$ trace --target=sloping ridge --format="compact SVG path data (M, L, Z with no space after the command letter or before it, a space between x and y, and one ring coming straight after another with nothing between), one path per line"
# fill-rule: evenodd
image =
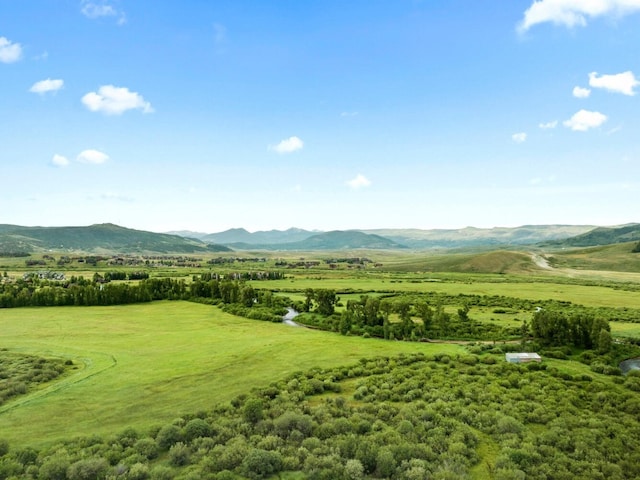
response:
M379 235L367 234L360 231L350 230L346 231L334 231L321 233L313 235L301 241L276 244L252 244L240 243L228 244L233 247L242 249L249 248L269 250L305 251L322 250L372 249L389 249L406 248L405 246Z
M122 252L194 253L212 251L230 251L228 247L207 244L198 240L185 238L175 235L164 234L125 228L109 223L80 227L23 227L11 225L0 225L0 251L10 251L19 248L26 252L35 251L50 250L67 251L72 250L92 252L101 250L105 251Z
M598 227L583 234L566 239L562 241L550 242L546 245L556 246L573 247L586 247L606 245L636 241L640 241L640 224L634 223L616 227Z

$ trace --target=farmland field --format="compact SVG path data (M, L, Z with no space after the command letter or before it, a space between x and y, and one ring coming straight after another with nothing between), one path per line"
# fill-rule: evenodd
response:
M144 428L170 421L183 414L209 409L255 387L263 387L295 371L318 367L326 368L353 363L359 358L400 353L445 351L450 353L463 352L460 346L409 343L347 337L277 324L248 320L226 314L214 307L185 302L158 302L150 304L127 306L6 309L2 311L2 343L12 351L72 359L81 369L58 383L0 408L0 429L2 437L17 445L37 445L77 435L104 434L120 430L127 426Z

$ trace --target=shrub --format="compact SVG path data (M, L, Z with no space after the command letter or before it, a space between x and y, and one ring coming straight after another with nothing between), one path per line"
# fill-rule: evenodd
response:
M89 458L87 459L83 459L71 464L67 470L67 478L70 480L98 480L105 479L109 468L108 462L102 458Z
M209 424L204 420L200 418L196 418L191 420L186 424L185 429L185 438L190 441L196 438L202 437L206 437L210 436L211 432L211 428Z
M5 455L9 452L9 445L8 441L4 440L5 439L0 439L0 457L4 456Z
M242 462L242 471L245 476L254 479L258 479L272 475L281 471L283 462L280 453L276 452L259 449L252 449L247 455Z
M140 463L136 463L131 466L126 476L127 480L145 480L149 478L150 474L148 466L144 464Z
M52 455L45 460L40 467L39 472L39 478L43 480L65 480L67 477L67 469L69 468L70 464L69 458L65 455Z
M153 439L149 438L142 438L135 443L134 446L135 451L149 460L153 459L157 457L159 452L158 445Z
M156 440L159 447L164 450L168 450L171 446L177 443L182 440L182 434L181 430L178 426L174 425L166 425L161 428L157 435Z
M171 465L178 466L184 466L189 464L190 456L190 450L188 446L182 442L178 442L170 447L169 452L169 461Z

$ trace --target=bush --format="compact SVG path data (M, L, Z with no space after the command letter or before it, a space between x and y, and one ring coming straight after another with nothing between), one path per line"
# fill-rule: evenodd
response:
M280 453L276 452L259 449L252 449L247 455L242 462L242 471L245 476L253 479L257 479L270 476L281 471L283 462Z
M185 438L190 441L196 438L202 437L206 437L210 436L211 432L211 428L209 424L204 420L200 418L196 418L191 420L186 424L185 429Z
M126 476L127 480L145 480L149 478L150 474L148 466L144 464L140 463L136 463L131 466Z
M102 458L89 458L87 459L83 459L71 464L67 470L67 478L70 480L98 480L105 479L109 468L108 462Z
M169 452L169 461L171 465L176 466L184 466L189 464L190 458L190 450L188 446L182 442L178 442L170 447Z
M157 435L156 440L159 447L163 450L167 450L173 445L177 443L182 440L182 433L180 428L175 425L166 425L161 428Z
M150 460L156 458L159 452L158 444L153 439L149 438L142 438L135 443L134 446L135 451L146 458Z
M8 441L4 440L5 439L0 439L0 457L4 456L5 455L9 452L9 445Z

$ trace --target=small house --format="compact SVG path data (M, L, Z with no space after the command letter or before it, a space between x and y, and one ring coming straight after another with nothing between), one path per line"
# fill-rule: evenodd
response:
M519 363L538 362L538 363L542 361L541 357L536 353L506 353L505 356L507 362L512 363Z

